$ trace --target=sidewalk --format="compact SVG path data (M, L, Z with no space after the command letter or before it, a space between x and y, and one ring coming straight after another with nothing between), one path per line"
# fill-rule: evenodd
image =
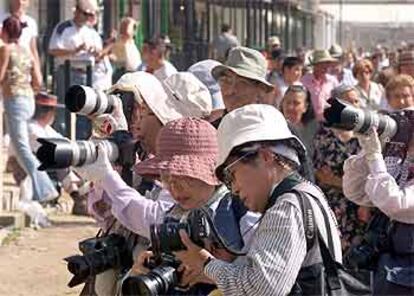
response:
M66 268L66 264L63 260L64 257L79 253L78 248L78 242L83 239L94 236L98 229L92 218L58 214L50 216L53 224L50 228L36 230L25 228L9 242L5 245L0 247L0 276L2 284L0 287L0 296L12 295L17 296L29 295L36 296L79 295L82 285L71 289L66 286L71 277Z

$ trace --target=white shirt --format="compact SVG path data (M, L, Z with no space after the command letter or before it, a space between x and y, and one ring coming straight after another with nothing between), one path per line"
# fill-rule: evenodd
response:
M43 126L39 124L36 120L31 120L28 125L29 131L29 140L30 146L33 152L36 152L41 145L40 144L37 140L39 138L62 138L64 137L60 134L49 125Z
M32 39L38 37L38 27L36 21L31 17L26 14L25 14L20 18L21 22L26 23L27 25L23 30L18 42L21 46L28 48L30 48L30 44ZM11 16L11 14L10 13L6 13L0 17L0 28L1 28L5 19Z
M54 28L49 45L49 50L55 49L74 50L83 44L85 44L87 48L93 47L98 48L102 48L102 41L96 38L96 30L86 25L79 27L75 24L73 20L67 20L60 23ZM81 51L75 55L64 57L56 58L55 63L58 66L63 64L65 60L69 59L74 67L84 68L87 62L94 64L95 60L93 54L85 51Z
M153 75L159 80L162 82L167 78L172 75L178 72L176 68L169 62L168 61L164 61L164 65L160 68L154 71Z
M387 172L387 168L382 155L375 155L375 159L368 163L364 155L362 153L349 157L344 163L344 168L343 185L344 195L350 200L359 205L371 207L375 206L392 219L403 223L414 224L414 179L411 179L402 189L397 183L390 173Z

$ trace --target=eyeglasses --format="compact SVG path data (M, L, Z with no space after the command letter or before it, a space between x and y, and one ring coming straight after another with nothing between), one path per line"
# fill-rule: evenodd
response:
M242 78L235 75L229 75L223 74L218 80L219 84L224 84L230 87L231 88L240 87L244 84L245 85L254 85L254 86L259 84L259 82L254 81L247 79Z
M224 168L223 167L222 173L223 177L222 180L226 187L231 190L232 186L232 184L234 181L234 176L230 169L232 167L241 161L247 158L249 158L254 156L259 152L255 150L256 151L250 151L246 153L232 162Z
M88 12L84 10L80 9L79 9L82 14L87 17L94 17L96 14L93 12Z
M291 92L289 91L296 92L302 92L307 93L307 90L305 86L298 84L294 84L289 86L286 92Z

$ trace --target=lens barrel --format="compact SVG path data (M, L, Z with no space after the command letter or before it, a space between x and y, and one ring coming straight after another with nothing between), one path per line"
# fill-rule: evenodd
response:
M68 90L65 96L65 104L67 109L72 112L83 115L97 115L110 113L114 110L115 100L112 95L106 95L104 92L95 90L91 87L80 85L72 85Z
M99 143L103 143L110 161L115 162L119 156L118 146L113 142L109 140L70 141L70 140L63 138L39 138L38 141L41 145L36 154L37 157L41 163L40 170L53 169L58 169L67 168L71 166L77 167L95 162L97 158L97 146Z
M324 116L325 120L324 125L331 128L335 128L345 130L354 131L361 134L366 134L373 126L377 127L377 131L381 138L392 138L397 133L398 127L396 122L392 117L372 111L357 108L341 100L332 97L328 102L331 106L324 110Z

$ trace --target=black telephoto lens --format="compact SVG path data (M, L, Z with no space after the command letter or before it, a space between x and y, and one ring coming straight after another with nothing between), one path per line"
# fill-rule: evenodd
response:
M161 266L155 268L145 275L129 277L123 282L122 288L122 292L124 296L131 295L148 295L152 296L159 295L166 295L173 288L178 284L178 276L175 268L168 266Z

